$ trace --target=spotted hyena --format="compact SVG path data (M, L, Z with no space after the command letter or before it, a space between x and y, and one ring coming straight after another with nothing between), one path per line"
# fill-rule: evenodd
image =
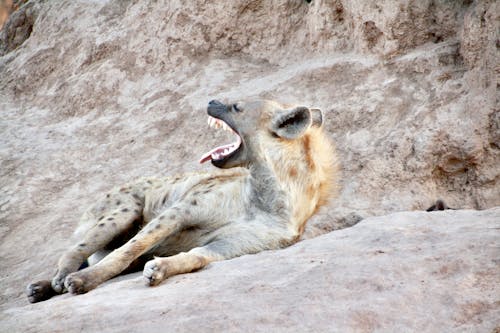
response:
M155 178L144 178L111 191L84 213L75 235L80 240L61 255L56 273L51 281L41 281L28 285L28 297L31 302L41 301L66 290L74 294L85 293L118 274L144 265L143 275L149 285L156 285L170 276L199 269L211 262L271 249L283 248L297 241L304 229L305 223L335 191L338 172L334 148L322 129L323 116L320 110L301 106L286 106L273 101L260 100L227 104L212 100L208 106L208 122L211 127L227 130L235 136L235 142L216 148L202 156L200 163L210 161L218 169L210 173L195 173L175 177ZM81 269L86 260L90 266Z

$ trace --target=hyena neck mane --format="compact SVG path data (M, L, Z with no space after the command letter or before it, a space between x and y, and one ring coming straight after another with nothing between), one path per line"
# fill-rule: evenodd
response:
M338 170L334 147L321 128L312 127L300 138L286 142L286 149L262 149L263 153L258 162L249 166L252 191L256 194L253 197L255 203L276 216L283 217L289 228L294 234L299 235L303 232L307 220L337 192L337 185L335 181Z

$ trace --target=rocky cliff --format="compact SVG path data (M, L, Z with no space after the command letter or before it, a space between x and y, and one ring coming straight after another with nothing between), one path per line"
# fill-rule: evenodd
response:
M462 0L356 1L351 0L223 1L39 1L29 1L12 14L0 32L0 242L1 309L27 304L22 291L28 282L47 277L87 204L100 192L139 176L207 169L196 164L201 153L225 139L206 129L205 105L211 99L244 99L257 96L319 107L325 112L328 131L337 144L343 167L342 194L309 223L304 239L353 224L365 217L401 211L426 209L440 196L453 208L484 209L500 205L500 115L498 103L499 45L499 1Z

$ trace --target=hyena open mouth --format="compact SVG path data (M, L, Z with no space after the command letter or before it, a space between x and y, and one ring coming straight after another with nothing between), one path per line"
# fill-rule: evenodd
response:
M236 136L236 140L232 143L217 147L206 153L202 156L199 162L203 163L209 160L216 166L223 164L236 155L240 152L242 145L242 139L238 132L229 125L223 120L209 115L208 118L208 125L213 128L218 129L222 128L223 130L228 131L232 133Z

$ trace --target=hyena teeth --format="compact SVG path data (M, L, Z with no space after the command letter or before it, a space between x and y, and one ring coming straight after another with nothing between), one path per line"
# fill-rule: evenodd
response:
M210 116L209 115L208 120L209 127L218 129L218 120L215 118Z

